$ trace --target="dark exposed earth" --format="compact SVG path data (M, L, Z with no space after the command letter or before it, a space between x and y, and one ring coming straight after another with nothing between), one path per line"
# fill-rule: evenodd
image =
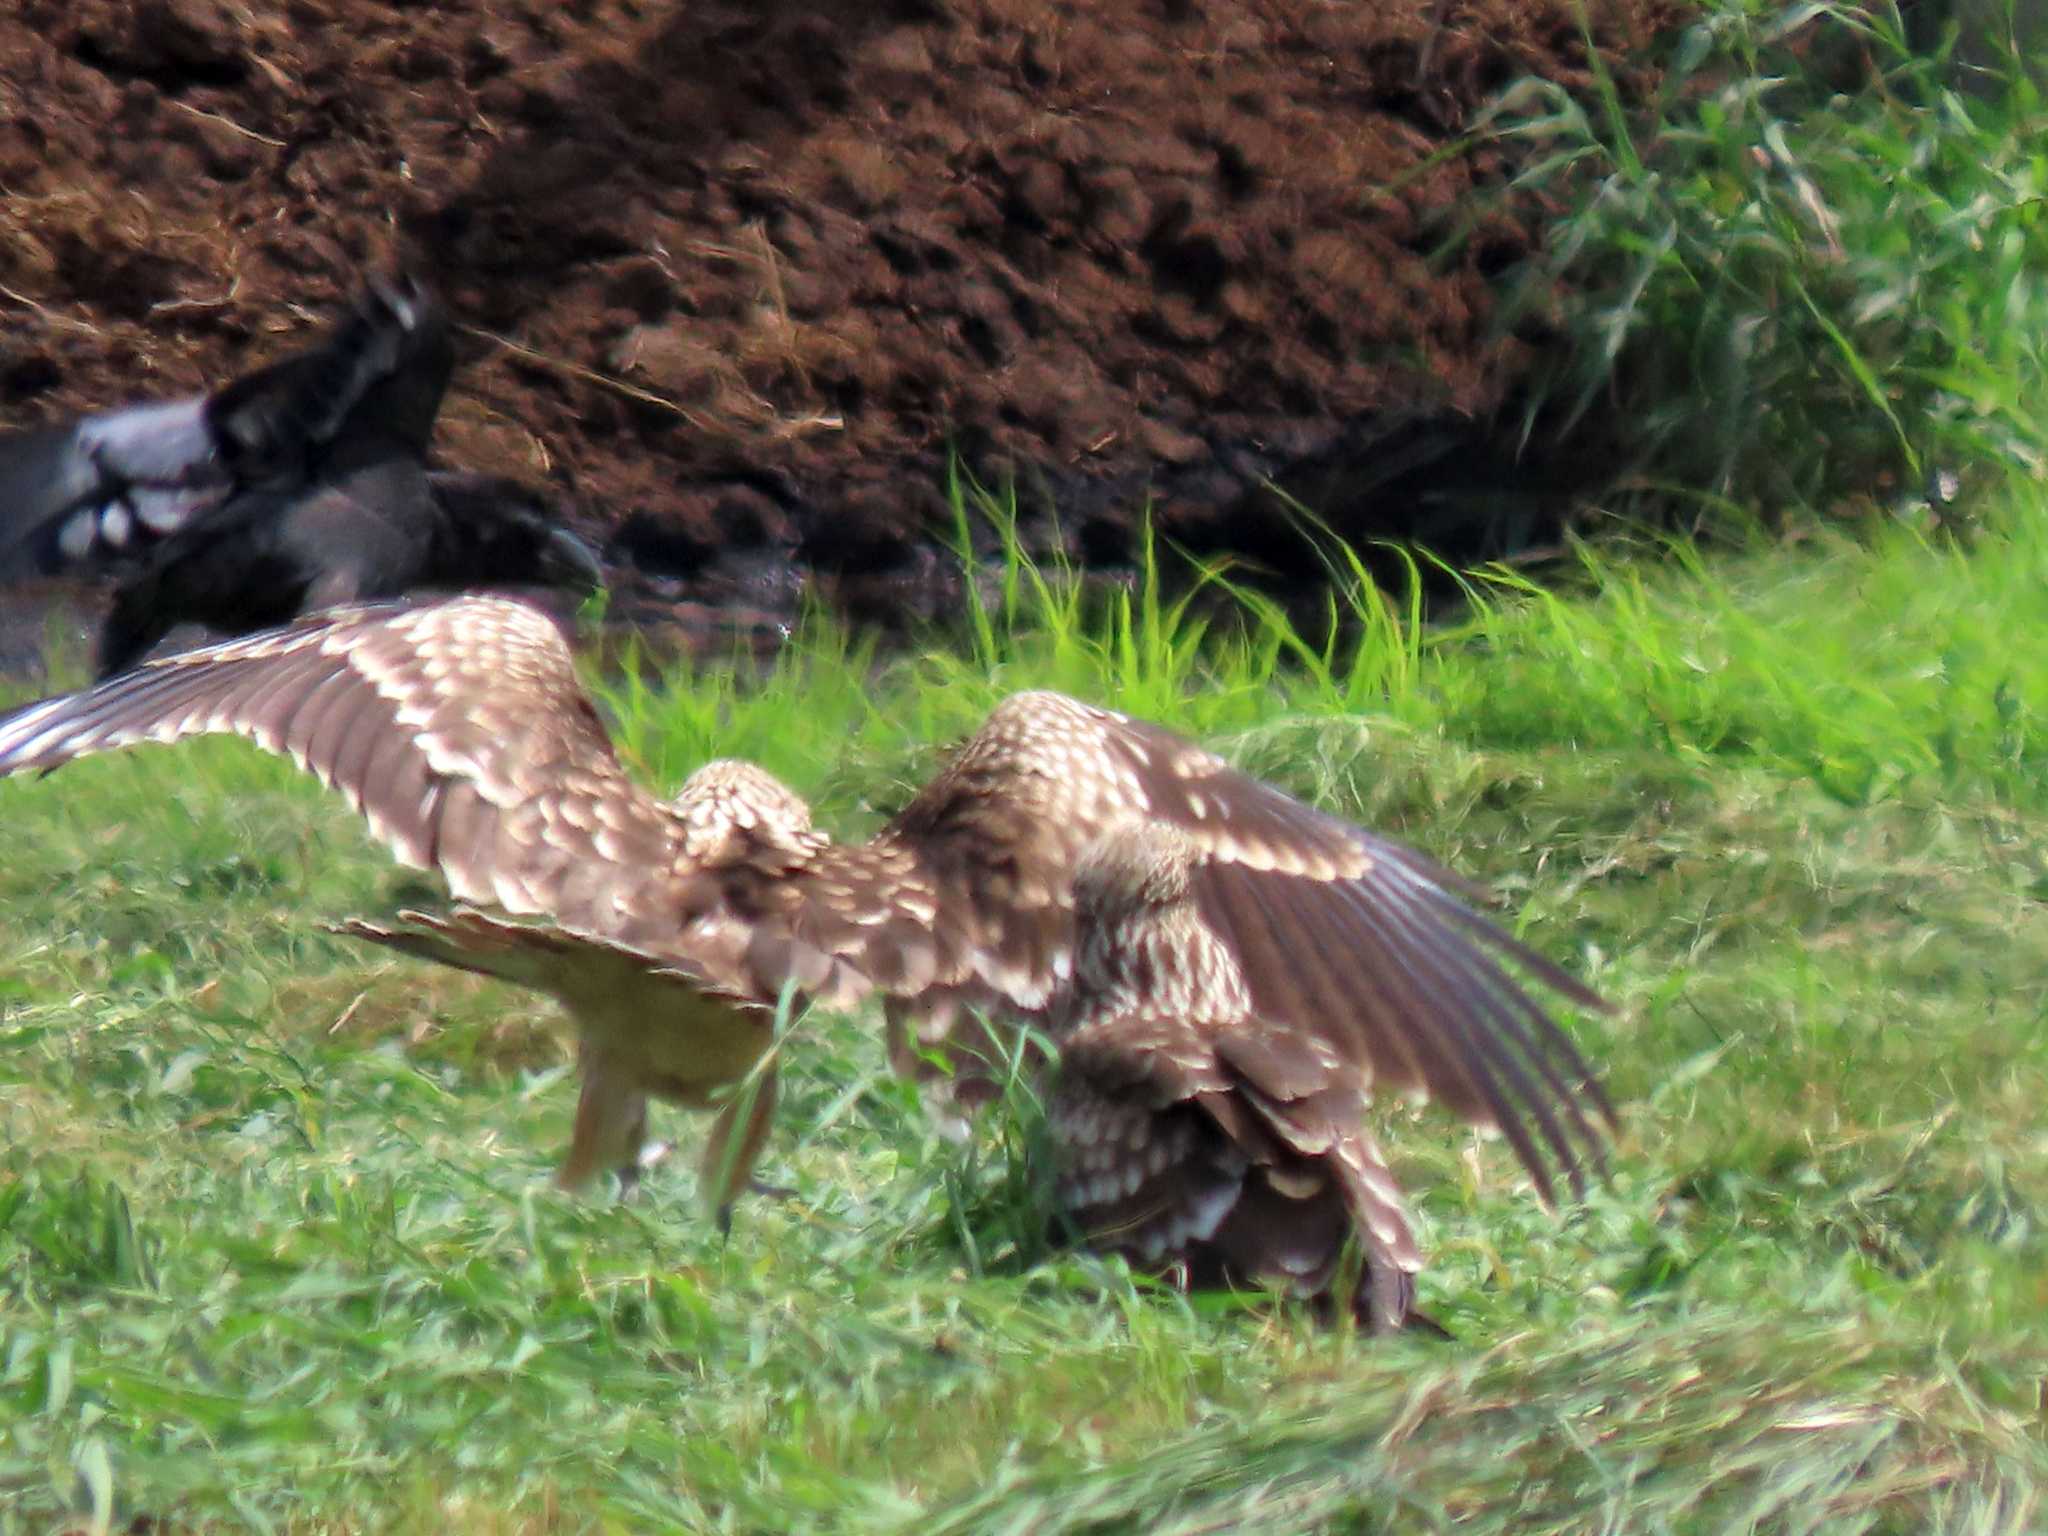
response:
M440 289L464 324L461 368L438 440L444 462L529 477L558 493L576 526L605 540L628 603L687 622L701 603L742 628L786 619L806 585L860 619L945 612L956 579L942 549L948 463L1021 490L1026 538L1101 568L1127 561L1140 509L1177 542L1307 568L1309 553L1258 492L1272 475L1354 537L1418 534L1414 473L1543 501L1543 474L1515 467L1486 426L1526 365L1531 338L1495 334L1499 279L1541 236L1541 210L1507 200L1501 152L1460 137L1499 89L1525 73L1586 86L1588 35L1627 85L1680 1L1561 0L925 0L687 4L600 0L20 0L0 12L0 427L218 383L303 341L371 266L407 263Z

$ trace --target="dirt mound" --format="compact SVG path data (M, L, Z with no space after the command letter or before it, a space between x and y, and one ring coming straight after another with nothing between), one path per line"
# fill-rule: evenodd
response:
M949 449L980 470L1051 488L1072 551L1098 564L1122 557L1130 513L1150 490L1168 527L1199 544L1258 542L1244 496L1260 475L1293 473L1356 533L1396 531L1354 487L1363 425L1397 413L1480 413L1500 399L1517 358L1488 337L1490 280L1527 248L1531 230L1499 208L1451 262L1431 259L1453 222L1482 206L1503 173L1490 151L1446 151L1488 95L1523 72L1582 82L1587 46L1572 0L1142 0L1127 7L1041 0L660 4L613 0L286 0L22 0L0 17L0 421L10 425L148 393L195 388L278 354L372 262L412 260L473 327L441 442L447 461L552 482L653 592L786 612L802 582L820 577L855 611L896 613L945 601L930 535ZM1618 60L1683 0L1595 0L1593 38Z

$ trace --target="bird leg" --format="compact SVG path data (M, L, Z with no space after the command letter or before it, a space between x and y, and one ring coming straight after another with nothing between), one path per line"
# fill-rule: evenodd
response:
M1360 1289L1367 1308L1370 1331L1377 1336L1387 1336L1404 1330L1412 1311L1415 1291L1414 1277L1390 1263L1383 1252L1371 1251L1381 1247L1368 1236L1365 1283Z
M721 1232L729 1235L733 1202L738 1192L751 1184L751 1175L768 1131L777 1094L777 1078L774 1066L765 1064L755 1075L737 1086L712 1127L699 1171L702 1187L712 1199Z
M645 1140L646 1122L646 1102L643 1096L639 1102L639 1112L630 1131L630 1138L627 1142L628 1157L615 1168L619 1183L619 1200L623 1203L632 1201L637 1194L644 1171L660 1163L672 1149L668 1142L653 1142Z
M640 1176L639 1157L646 1129L647 1101L635 1075L614 1058L585 1044L579 1062L582 1084L573 1125L570 1149L556 1176L557 1183L566 1190L581 1189L604 1168L619 1170L623 1197L630 1198Z

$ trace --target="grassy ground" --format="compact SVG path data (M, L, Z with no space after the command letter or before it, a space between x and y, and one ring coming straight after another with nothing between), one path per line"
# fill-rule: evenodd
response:
M1357 648L1316 652L1270 621L1228 639L1140 592L1104 613L1015 566L967 646L875 666L821 630L765 678L711 668L613 692L629 755L665 786L713 751L756 754L818 798L830 825L864 829L1003 691L1047 683L1173 722L1316 802L1401 835L1498 888L1519 930L1615 998L1618 1016L1572 1022L1626 1108L1612 1181L1560 1220L1537 1209L1504 1153L1427 1110L1387 1109L1385 1136L1426 1229L1425 1304L1458 1338L1374 1343L1259 1304L1192 1303L1095 1262L1049 1252L1020 1158L1030 1114L995 1115L966 1150L939 1141L884 1069L874 1020L811 1016L788 1039L786 1100L764 1172L796 1197L751 1200L723 1242L696 1202L686 1156L656 1171L634 1206L560 1198L544 1177L566 1137L573 1087L547 1008L527 996L351 947L317 924L418 899L335 800L237 742L135 752L0 789L0 1528L474 1532L586 1530L1081 1531L2029 1530L2048 1522L2043 1366L2048 1360L2048 866L2048 653L2048 503L2011 506L1967 549L1888 528L1860 545L1825 535L1716 562L1602 556L1562 597L1491 582L1453 628L1362 604Z
M1618 1001L1615 1017L1568 1021L1626 1107L1612 1180L1560 1219L1537 1210L1506 1156L1430 1112L1388 1107L1382 1136L1422 1211L1425 1304L1457 1340L1373 1343L1255 1303L1191 1302L1095 1262L1050 1252L1024 1162L1032 1106L1015 1103L964 1150L940 1141L884 1067L874 1019L810 1017L793 1029L768 1174L795 1198L750 1200L721 1242L679 1157L627 1208L548 1189L574 1095L564 1048L535 999L349 946L318 925L435 896L372 850L340 804L250 748L211 742L84 763L0 798L0 1530L1178 1532L1355 1530L2020 1532L2048 1527L2048 916L2048 495L1993 508L1970 545L1931 544L1889 522L1859 542L1826 533L1700 561L1687 550L1605 551L1554 592L1486 578L1450 626L1358 598L1341 648L1308 646L1255 605L1230 633L1140 587L1107 607L1013 564L965 643L885 665L820 627L765 676L716 667L611 691L627 755L662 786L714 753L756 756L806 790L840 831L870 827L1004 691L1048 684L1171 722L1320 804L1403 836L1498 888L1518 929ZM1521 180L1574 199L1530 291L1569 277L1567 404L1619 399L1656 493L1831 505L1950 467L2039 472L2048 235L2039 97L2028 84L1966 104L1902 51L1891 9L1727 4L1705 6L1648 125L1547 94L1511 95L1492 131L1527 149ZM1784 26L1820 11L1847 27L1885 86L1836 99L1782 66Z

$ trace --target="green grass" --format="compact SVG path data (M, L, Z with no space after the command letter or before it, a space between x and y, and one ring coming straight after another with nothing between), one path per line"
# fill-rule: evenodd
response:
M1521 195L1559 212L1508 318L1542 315L1565 344L1533 399L1543 424L1604 415L1651 506L1890 504L1932 466L2013 472L1974 540L1937 543L1900 524L1719 547L1608 543L1549 588L1481 572L1448 623L1372 593L1340 559L1333 642L1309 643L1224 572L1106 593L1013 558L990 567L958 640L883 660L820 621L777 661L626 678L605 689L627 757L664 788L711 755L750 755L793 780L844 833L869 829L1004 692L1051 685L1175 724L1314 802L1406 838L1498 889L1516 929L1612 996L1617 1015L1568 1021L1625 1106L1612 1178L1561 1218L1537 1209L1506 1154L1425 1109L1377 1112L1425 1233L1424 1304L1457 1339L1369 1341L1255 1302L1188 1298L1042 1242L1028 1093L952 1147L884 1069L875 1019L813 1016L796 1025L767 1173L795 1198L750 1200L722 1242L676 1157L629 1207L557 1196L545 1176L566 1137L574 1079L548 1007L527 996L351 947L317 925L434 896L374 850L338 802L250 748L214 742L89 762L0 794L0 1530L1119 1532L2030 1531L2048 1526L2048 854L2048 495L2038 491L2048 248L2041 100L2027 83L1965 101L1905 51L1887 8L1715 1L1680 42L1653 101L1519 88L1487 125ZM1834 31L1809 58L1860 58L1858 95L1838 98L1784 44L1816 16Z
M1308 647L1261 604L1169 603L1155 581L1105 600L1015 561L992 571L964 642L880 662L818 624L771 670L705 667L610 688L627 754L664 787L713 753L761 755L848 833L870 827L1003 692L1049 684L1170 721L1315 802L1407 838L1502 891L1517 929L1612 996L1617 1015L1570 1021L1625 1107L1612 1180L1560 1219L1537 1209L1505 1153L1429 1111L1387 1106L1382 1129L1425 1228L1424 1302L1457 1341L1363 1339L1257 1303L1192 1302L1091 1259L1048 1251L1021 1156L1030 1114L993 1115L966 1149L941 1141L884 1067L875 1019L812 1015L786 1045L790 1084L763 1172L796 1197L749 1200L723 1242L695 1200L687 1155L657 1169L633 1206L560 1198L544 1179L565 1138L574 1087L547 1008L528 996L349 946L316 923L419 899L334 800L250 748L213 741L94 760L0 793L0 1499L0 1533L135 1526L155 1531L1590 1531L2028 1531L2048 1520L2043 1364L2048 1361L2048 867L2048 496L2002 506L1969 548L1884 526L1860 544L1826 533L1700 562L1684 549L1587 554L1568 594L1481 575L1463 619L1435 629L1376 597L1349 600L1343 644Z

